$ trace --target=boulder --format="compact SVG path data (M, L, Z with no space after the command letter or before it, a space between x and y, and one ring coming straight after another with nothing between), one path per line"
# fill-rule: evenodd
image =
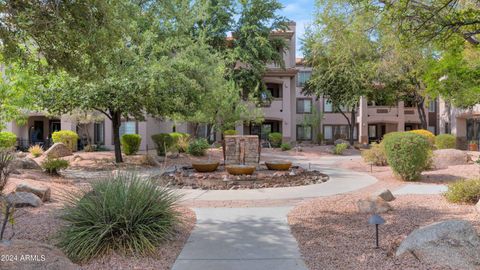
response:
M1 270L14 270L18 269L27 270L73 270L80 269L80 267L74 264L58 249L52 246L42 243L25 240L18 240L17 239L10 241L4 241L0 242L0 254L6 258L1 263ZM12 258L12 260L7 260L8 258Z
M73 154L72 152L65 144L61 143L55 143L46 151L42 154L49 158L58 158L72 155Z
M22 158L16 158L11 162L10 167L13 170L23 169L27 169L40 170L41 168L39 164L34 160L30 158L26 157Z
M462 220L450 220L436 223L414 230L401 244L396 253L397 256L401 256L404 254L411 254L421 261L425 263L452 269L480 269L480 239L470 222Z
M448 166L468 164L471 160L470 156L465 152L461 150L453 149L440 149L442 150L437 150L433 151L433 164L434 168L439 169L447 168Z
M380 198L385 201L388 202L394 201L396 199L390 190L386 189L385 189L381 191L373 194L372 197L373 198Z
M366 199L362 199L357 201L357 206L360 213L367 213L372 214L377 213L375 214L383 213L387 212L393 209L389 203L380 198L370 198Z
M27 192L32 193L38 196L43 202L50 201L51 195L51 191L50 187L37 187L31 186L25 183L22 183L16 186L16 192Z
M28 192L13 192L9 194L6 197L7 202L15 204L13 205L18 208L31 206L34 207L38 207L42 205L42 200L36 195L32 193Z
M334 141L334 145L345 143L346 144L350 147L350 146L349 142L343 139L338 139Z

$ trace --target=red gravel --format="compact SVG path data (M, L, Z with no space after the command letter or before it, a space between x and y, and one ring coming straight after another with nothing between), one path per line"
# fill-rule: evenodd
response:
M364 195L343 195L322 199L318 199L298 205L289 215L289 222L293 234L297 240L302 253L309 269L421 269L442 269L437 267L422 264L411 256L398 258L393 255L401 240L418 227L443 220L454 219L461 219L470 220L478 229L480 226L479 216L473 206L449 204L441 195L419 196L401 196L391 203L395 210L382 215L388 223L380 227L381 249L374 249L375 232L374 227L368 224L369 215L358 213L355 202Z

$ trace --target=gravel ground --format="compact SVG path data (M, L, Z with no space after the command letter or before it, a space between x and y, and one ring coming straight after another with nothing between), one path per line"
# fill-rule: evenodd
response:
M55 243L54 235L64 223L58 218L58 214L63 205L62 195L66 192L71 192L77 190L86 183L74 183L58 177L51 177L39 171L27 170L29 171L22 171L23 175L12 175L5 190L5 193L12 191L18 183L27 183L34 186L49 186L52 190L52 201L48 202L37 208L17 208L15 214L15 228L7 227L5 235L7 239L11 237L14 230L14 239L23 239L51 244ZM195 213L191 210L183 206L178 208L182 218L183 224L177 228L177 233L175 237L158 248L157 252L153 256L145 257L135 257L116 254L111 254L103 258L93 260L87 264L80 266L84 269L153 269L166 270L171 268L176 258L179 254L190 234L195 224L196 220Z
M430 265L424 265L411 256L398 258L393 255L401 240L418 227L443 220L454 219L461 219L470 220L478 230L480 226L479 216L473 206L449 204L441 195L419 196L400 196L392 204L395 210L382 215L388 223L380 227L381 249L374 249L375 228L368 224L369 215L358 213L355 202L364 195L345 195L311 201L297 206L289 215L289 222L292 232L298 243L307 265L311 270L324 269L443 269Z

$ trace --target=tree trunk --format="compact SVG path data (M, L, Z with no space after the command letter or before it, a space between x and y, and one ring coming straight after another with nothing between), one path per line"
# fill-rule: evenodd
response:
M353 145L354 143L353 135L354 131L355 119L356 112L355 111L355 107L352 108L350 118L341 110L340 106L336 106L337 108L347 121L349 128L349 141L350 145Z
M354 107L353 107L351 111L350 132L349 141L352 146L354 145L354 134L356 119L356 111Z
M121 124L121 115L120 113L115 111L116 112L111 112L112 119L113 133L113 138L115 155L115 159L116 163L122 163L123 161L121 150L120 135L120 131L119 131Z
M428 130L428 126L426 114L424 104L424 100L426 100L422 97L421 97L417 99L417 109L421 123L422 129Z

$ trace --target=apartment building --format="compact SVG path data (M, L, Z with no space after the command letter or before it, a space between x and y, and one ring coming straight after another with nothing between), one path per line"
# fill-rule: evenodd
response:
M271 36L284 38L289 47L282 51L285 68L272 64L267 65L268 69L263 79L271 98L261 106L265 118L262 124L255 124L245 123L235 127L239 134L250 135L257 135L262 139L266 139L269 132L282 132L284 142L305 142L316 141L320 133L325 143L332 143L338 138L349 139L348 122L342 114L334 109L330 101L326 98L319 98L302 95L302 88L311 75L311 68L305 65L302 59L296 58L296 25L292 22L287 31L272 32ZM7 130L16 133L19 138L19 145L26 147L31 144L47 144L53 132L59 130L72 130L77 132L84 144L88 135L94 144L101 145L108 149L113 149L113 141L112 124L109 119L90 125L85 129L79 129L75 123L67 115L59 117L50 117L40 112L31 112L25 125L20 125L14 122L7 124ZM363 143L367 143L379 140L388 132L409 130L419 128L420 120L417 109L400 102L395 106L383 106L369 101L362 96L358 109L355 126L354 140ZM125 119L121 126L120 135L135 133L142 136L141 150L151 149L155 146L150 137L154 134L176 131L180 132L193 133L194 126L188 123L175 123L171 121L150 117L146 117L145 121L134 121ZM438 114L439 104L434 102L427 107L428 114L429 128L434 133L439 133L438 122ZM450 124L453 129L458 130L457 125L470 127L470 122L461 120ZM200 127L199 135L207 135L206 127ZM467 131L457 133L467 138ZM221 139L221 134L216 134L216 140Z
M439 111L438 115L439 121L439 133L454 134L457 138L457 148L462 149L467 149L469 143L473 143L477 145L480 143L480 103L468 109L462 109L454 107L449 103L441 99L439 101Z

